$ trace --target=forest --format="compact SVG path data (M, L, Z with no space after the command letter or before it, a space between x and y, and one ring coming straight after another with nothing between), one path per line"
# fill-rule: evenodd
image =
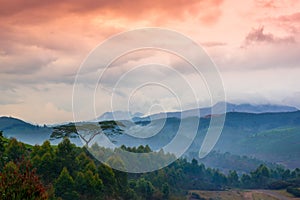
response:
M100 163L85 147L78 147L70 142L69 138L66 138L56 146L50 144L49 140L40 145L33 146L22 143L13 138L11 139L4 138L0 131L0 198L4 200L18 199L22 200L43 199L63 200L86 199L131 199L136 200L183 199L189 190L213 190L211 191L228 190L233 188L246 189L285 189L292 194L296 196L300 196L300 168L292 170L279 166L271 168L263 164L260 165L254 170L249 173L240 174L234 170L224 173L217 169L210 168L199 162L195 159L189 161L183 158L178 159L170 165L154 172L135 174L127 173L112 169L109 165L110 162L124 162L119 158L111 156L107 158L107 164ZM124 150L136 153L141 153L152 152L148 146L140 146L136 148L132 148L121 146ZM173 155L165 154L161 151L156 153L159 158L157 162L163 159L169 159ZM100 146L93 146L95 151L101 151Z

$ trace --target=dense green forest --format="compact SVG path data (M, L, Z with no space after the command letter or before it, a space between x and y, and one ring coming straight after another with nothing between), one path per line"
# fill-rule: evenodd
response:
M270 168L262 164L255 170L247 174L239 174L235 171L229 171L226 175L217 169L207 168L194 159L190 163L185 159L179 159L167 167L161 169L153 172L140 174L132 174L126 173L112 169L107 165L101 163L94 158L85 147L77 147L66 138L58 146L51 146L47 140L41 145L32 146L19 142L15 139L5 139L0 131L0 189L1 199L5 200L20 199L61 199L65 200L72 199L146 199L183 199L188 190L224 190L232 188L257 188L280 189L284 188L295 195L299 194L300 178L300 169L291 170L280 167ZM123 146L122 148L128 151L139 153L150 152L151 150L148 146L135 148L127 148ZM120 158L112 157L106 159L111 162L123 162ZM161 156L162 152L158 152L160 159L169 157L172 155Z

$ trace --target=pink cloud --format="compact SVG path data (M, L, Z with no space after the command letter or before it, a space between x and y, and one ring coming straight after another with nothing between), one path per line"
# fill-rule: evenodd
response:
M258 28L253 28L248 34L245 39L244 44L244 46L251 45L251 44L266 43L295 43L295 39L293 36L279 37L276 36L271 33L264 33L264 26L262 26Z

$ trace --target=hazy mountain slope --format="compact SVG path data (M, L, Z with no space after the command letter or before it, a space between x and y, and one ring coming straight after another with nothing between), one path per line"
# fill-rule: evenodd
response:
M265 104L263 105L241 104L234 104L222 102L220 102L211 107L206 107L204 108L187 110L182 112L175 112L159 113L151 115L147 117L141 118L141 120L158 119L165 118L166 116L168 117L172 117L181 118L181 116L190 117L194 116L198 116L202 117L213 114L224 114L223 109L225 105L226 107L226 112L233 112L254 113L268 113L289 112L294 112L299 110L295 107L280 105ZM214 113L211 113L213 109Z
M292 168L300 166L300 120L300 111L295 112L285 113L266 113L260 114L238 113L228 113L225 121L225 125L221 135L214 149L221 152L229 152L238 155L245 155L254 157L271 162L275 162L287 165L287 166ZM189 149L189 152L198 152L204 138L199 134ZM201 127L199 131L201 132L205 131L205 127ZM207 119L204 119L204 124L208 124Z
M248 139L241 141L241 146L244 146L246 150L245 154L261 159L268 160L271 162L275 162L283 164L293 168L299 167L300 149L300 127L295 127L291 128L280 128L261 132Z
M267 161L280 163L292 167L300 167L300 111L294 112L268 113L258 113L260 114L232 112L227 113L224 128L214 150L222 153L229 152L235 155L245 155ZM153 150L158 150L168 144L175 136L182 122L179 118L173 117L167 117L169 118L152 120L151 122L144 119L133 123L126 120L122 120L114 124L122 124L122 127L117 128L113 127L111 132L109 126L104 132L115 145L137 146L149 144ZM6 137L14 137L23 142L31 144L40 144L45 140L49 140L54 128L44 127L39 127L14 118L0 117L0 128ZM210 122L210 117L205 117L200 119L200 125L197 131L196 137L185 155L188 156L194 156L198 153ZM179 140L185 140L191 136L193 132L189 126L187 126L184 134ZM78 136L70 139L78 145L82 145ZM51 142L54 144L59 142L61 138L55 136ZM196 118L186 118L187 123L191 122ZM149 136L145 138L137 138L134 136ZM115 132L121 128L120 134Z
M22 120L10 117L0 117L0 130L3 131L3 135L8 138L15 138L21 142L33 145L37 144L41 144L45 141L49 139L52 144L58 144L61 140L62 142L62 138L55 140L51 140L51 138L50 137L53 131L53 127L42 126L33 125L29 123L22 121ZM70 138L71 141L76 144L80 146L82 145L81 141L77 138Z
M30 144L34 145L35 144L41 144L46 140L48 140L52 131L52 129L47 127L42 127L34 125L31 124L15 118L9 117L0 117L0 130L3 131L4 136L10 138L16 138L20 141Z
M264 113L260 114L246 113L228 113L225 121L225 125L221 135L214 149L214 150L222 152L229 152L236 155L245 155L261 159L270 162L275 162L287 165L287 166L292 168L300 166L300 160L298 159L300 154L300 147L299 143L300 139L300 111L295 112L279 113ZM158 149L169 143L174 137L180 124L180 119L176 118L167 118L167 120L163 119L160 119L152 121L151 126L164 122L164 126L159 130L157 135L144 139L137 139L129 135L138 135L143 133L139 130L150 128L146 125L144 126L136 125L130 125L135 127L128 127L125 129L123 134L111 137L115 144L118 145L124 144L128 146L135 146L148 144L154 149ZM200 148L211 118L201 118L196 138L185 155L188 156L192 155L195 156ZM186 136L187 138L191 134L187 130Z
M227 153L222 153L214 151L212 151L212 152L205 157L205 158L200 160L200 162L210 167L219 169L223 172L227 173L231 170L235 170L236 171L240 174L247 173L249 173L257 168L257 166L261 165L263 163L269 167L271 168L275 168L279 166L275 164L261 160L256 158L245 156L236 155L226 152ZM197 158L197 154L193 155L190 156L193 157Z
M96 121L101 121L118 120L125 120L129 119L142 117L145 114L139 113L134 113L134 114L130 112L124 111L116 111L114 112L106 112L102 114L102 115L98 117Z

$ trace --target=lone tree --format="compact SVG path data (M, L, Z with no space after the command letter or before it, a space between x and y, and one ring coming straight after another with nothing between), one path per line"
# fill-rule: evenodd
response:
M101 122L79 123L70 123L68 124L55 127L52 129L54 130L51 135L51 139L65 138L69 138L80 137L83 142L85 143L84 145L88 147L91 141L98 135L103 134L107 135L116 134L122 134L123 130L119 127L124 127L125 125L120 122L110 121L101 121Z

